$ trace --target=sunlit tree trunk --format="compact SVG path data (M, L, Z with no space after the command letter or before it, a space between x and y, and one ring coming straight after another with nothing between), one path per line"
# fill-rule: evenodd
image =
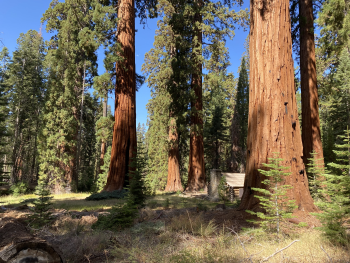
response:
M166 191L183 191L183 188L181 182L179 163L179 146L178 148L179 141L179 137L177 129L176 122L175 118L171 118L171 121L169 129L169 140L170 144L168 156L168 171L167 184L165 190Z
M300 65L301 87L302 115L302 131L303 153L303 159L305 165L309 163L308 159L312 157L310 153L314 151L318 153L316 157L318 165L324 167L322 142L321 139L320 124L318 104L318 97L316 71L315 49L314 32L314 25L312 0L300 0L299 10L300 18Z
M128 172L130 163L136 149L136 114L135 91L135 29L134 0L121 0L118 11L118 18L121 19L118 25L118 41L122 47L122 52L120 55L125 59L121 62L117 63L116 72L115 107L115 121L113 133L113 140L112 145L110 166L108 174L107 183L104 190L109 191L117 190L123 188L125 181L125 176Z
M201 61L197 61L197 70L192 75L191 87L195 94L195 100L191 102L192 113L191 120L190 148L189 161L188 182L186 190L189 191L197 191L205 187L205 172L204 155L203 132L203 115L202 108L203 110L202 99L202 66ZM197 46L196 48L198 53L193 56L194 60L200 60L201 55L202 39L202 33L201 28L196 28ZM197 22L201 23L202 19L201 15L198 11L195 16L195 20L194 24ZM202 4L201 0L197 1L199 8Z
M261 182L266 178L257 171L263 168L263 163L268 163L268 158L273 157L273 152L279 152L284 161L280 165L289 166L290 176L286 177L284 184L294 187L287 192L287 197L296 201L299 211L316 211L308 187L308 181L302 157L303 150L297 108L294 84L294 66L292 56L291 28L289 12L289 0L263 1L251 1L250 9L250 84L248 130L246 176L244 186L244 192L240 208L254 210L259 208L258 198L254 197L257 193L251 188L266 188Z

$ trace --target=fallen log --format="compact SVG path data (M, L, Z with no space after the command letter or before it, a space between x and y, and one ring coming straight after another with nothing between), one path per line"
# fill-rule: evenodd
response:
M64 263L60 251L45 240L36 237L29 233L25 226L13 220L10 221L6 220L7 222L0 221L0 263L6 262L7 263L31 263L29 262L42 263L46 262L49 263Z

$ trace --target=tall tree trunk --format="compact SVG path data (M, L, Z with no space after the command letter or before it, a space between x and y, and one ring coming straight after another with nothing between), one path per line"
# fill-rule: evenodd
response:
M100 174L104 171L100 169L104 164L104 154L105 156L107 146L105 141L103 139L101 145L101 150L99 166L99 174ZM103 101L103 117L107 117L107 105L108 95L108 91L106 91L106 93L105 97Z
M302 116L302 129L303 157L304 163L306 166L309 162L308 158L312 157L310 153L314 151L317 152L316 159L322 159L317 161L317 162L320 167L324 167L322 142L321 139L320 125L318 103L318 96L316 72L315 52L314 29L314 25L312 0L300 0L299 6L300 22L300 64L301 86Z
M284 184L294 187L286 193L290 200L295 200L299 210L306 211L317 211L315 207L308 188L308 181L302 157L302 146L294 84L294 66L292 56L291 28L289 12L289 0L277 0L272 2L258 1L251 1L250 16L250 84L247 153L246 176L244 186L244 192L240 208L254 210L259 208L258 198L254 197L255 192L250 188L266 188L261 182L266 178L257 171L263 167L262 163L268 163L268 158L273 157L273 152L279 152L284 161L280 164L291 167L287 170L292 174L286 177Z
M118 41L122 46L124 61L117 63L116 76L117 83L115 93L115 121L113 133L113 140L112 145L110 166L106 185L104 189L106 191L118 190L123 188L125 181L125 176L128 172L130 163L136 149L136 111L135 88L135 33L134 0L121 0L118 12L118 17L120 19L118 26Z
M169 131L169 140L170 144L168 156L168 171L167 184L165 190L166 191L183 191L183 186L182 188L181 180L179 164L179 148L178 146L179 142L179 138L175 118L171 117Z
M205 187L205 172L204 155L203 132L203 126L202 107L203 109L202 100L202 67L201 58L202 54L201 50L202 44L202 32L201 28L196 28L195 30L197 38L197 50L199 50L197 54L194 54L193 58L197 61L197 68L192 75L191 87L195 94L195 101L191 102L192 113L191 120L190 148L189 159L188 183L187 186L186 191L198 191ZM201 23L202 19L201 15L198 11L195 15L195 19L194 24L197 22ZM201 0L198 0L197 3L200 10L202 4Z

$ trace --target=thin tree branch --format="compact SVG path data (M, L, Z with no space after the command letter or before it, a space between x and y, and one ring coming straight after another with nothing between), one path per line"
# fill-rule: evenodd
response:
M247 251L245 247L243 242L241 241L238 234L232 229L227 227L227 228L237 236L237 238L241 244L242 247L245 252L248 256L250 258L248 258L251 263L253 263L251 256Z
M284 250L288 248L293 244L296 242L300 241L299 240L295 240L287 246L279 250L268 257L264 259L261 261L259 262L263 262L267 261L272 257Z
M329 262L332 262L332 259L328 254L323 248L321 245L320 247L324 252L327 256L329 260Z

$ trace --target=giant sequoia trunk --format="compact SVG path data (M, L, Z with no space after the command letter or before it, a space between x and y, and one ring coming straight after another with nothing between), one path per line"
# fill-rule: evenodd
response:
M176 120L172 117L169 129L169 140L170 144L168 156L168 171L167 184L165 190L170 192L175 191L183 191L183 188L181 182L179 163L179 146L178 148L179 141L179 137L176 124Z
M316 211L308 187L308 182L302 157L302 146L294 84L294 71L292 55L291 27L289 13L289 0L257 1L252 0L250 10L250 82L247 153L246 176L244 186L244 192L240 208L254 210L259 208L259 201L254 195L253 187L262 188L266 187L261 182L266 178L257 171L263 167L262 163L268 163L268 158L273 157L273 152L279 152L284 161L282 165L289 166L290 176L286 177L285 184L293 187L287 194L288 198L295 200L299 210L306 211Z
M196 66L197 68L192 75L191 87L195 94L195 99L191 103L192 112L191 121L190 147L189 162L188 182L186 190L189 191L197 191L205 187L205 176L204 153L203 135L202 100L202 65L200 61L198 61ZM196 28L197 42L197 49L201 51L202 41L202 32L200 28ZM199 12L195 16L195 22L202 22L202 18ZM193 56L194 60L199 60L202 54L198 52L198 53ZM198 0L199 7L202 1Z
M302 131L303 153L303 159L305 165L309 163L308 158L312 158L310 153L314 151L318 153L316 157L320 166L324 167L322 143L321 139L318 103L318 97L316 71L315 52L314 29L313 24L314 22L312 0L300 0L299 6L300 22L300 64L301 86L302 116Z
M136 149L136 114L135 91L135 29L134 6L134 0L121 0L118 11L118 17L120 19L118 26L118 42L121 43L123 52L119 54L125 58L122 62L117 63L116 75L115 106L115 120L112 145L110 166L108 174L107 183L104 190L109 191L117 190L123 188L125 181L125 176L128 172L130 163Z

